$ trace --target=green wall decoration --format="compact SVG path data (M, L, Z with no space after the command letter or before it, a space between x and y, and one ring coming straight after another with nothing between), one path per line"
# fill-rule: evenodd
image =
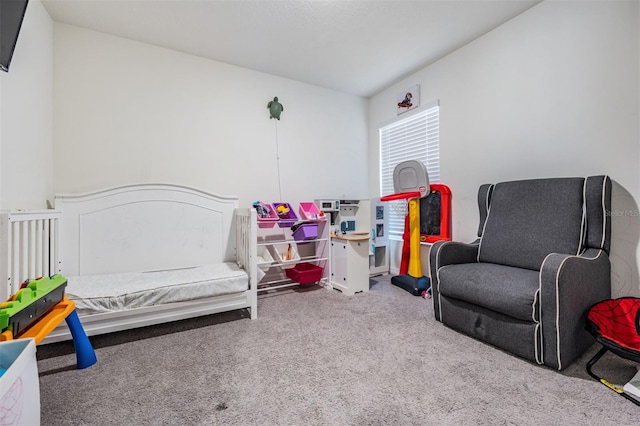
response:
M280 117L281 113L284 109L282 104L278 102L278 97L276 96L273 100L268 103L267 108L269 109L270 113L270 119L277 118L275 119L280 120Z

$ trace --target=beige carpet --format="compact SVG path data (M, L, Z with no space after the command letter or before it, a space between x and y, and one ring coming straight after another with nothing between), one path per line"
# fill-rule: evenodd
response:
M589 377L584 370L587 358L599 348L596 344L589 353L561 373L527 362L447 328L434 320L431 301L416 297L390 284L387 277L372 283L370 292L348 297L337 291L315 287L259 296L258 320L252 320L242 311L92 338L99 362L86 370L76 370L72 346L68 343L41 346L38 351L41 392L42 424L145 425L586 425L638 425L640 408ZM595 368L611 381L622 384L636 373L634 364L608 353Z

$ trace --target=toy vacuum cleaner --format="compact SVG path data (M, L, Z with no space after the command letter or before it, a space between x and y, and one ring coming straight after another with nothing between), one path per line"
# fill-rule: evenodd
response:
M392 277L391 283L408 291L414 295L418 296L425 292L430 291L430 279L422 275L420 255L420 199L426 197L430 192L430 188L427 170L422 162L414 160L409 160L399 163L394 169L393 178L395 194L380 197L382 201L408 200L408 213L405 220L405 230L403 236L403 247L399 275Z

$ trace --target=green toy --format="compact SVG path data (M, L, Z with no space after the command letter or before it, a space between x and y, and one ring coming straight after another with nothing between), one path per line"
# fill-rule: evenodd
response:
M273 101L270 101L267 106L270 111L270 119L276 118L276 119L280 120L280 117L281 113L284 109L282 104L278 102L278 97L274 97Z
M57 274L50 277L44 277L34 280L30 280L24 284L24 288L21 289L8 301L0 303L0 332L10 329L15 337L34 323L50 309L64 298L64 291L67 284L66 278L61 275Z

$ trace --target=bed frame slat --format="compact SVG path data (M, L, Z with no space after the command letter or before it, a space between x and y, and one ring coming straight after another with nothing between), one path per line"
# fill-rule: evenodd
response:
M61 217L61 212L56 210L44 210L40 211L14 211L0 213L0 238L2 242L0 249L0 279L3 284L0 288L0 301L4 301L19 290L22 283L27 280L60 273L59 261L55 247L58 243L57 225Z

